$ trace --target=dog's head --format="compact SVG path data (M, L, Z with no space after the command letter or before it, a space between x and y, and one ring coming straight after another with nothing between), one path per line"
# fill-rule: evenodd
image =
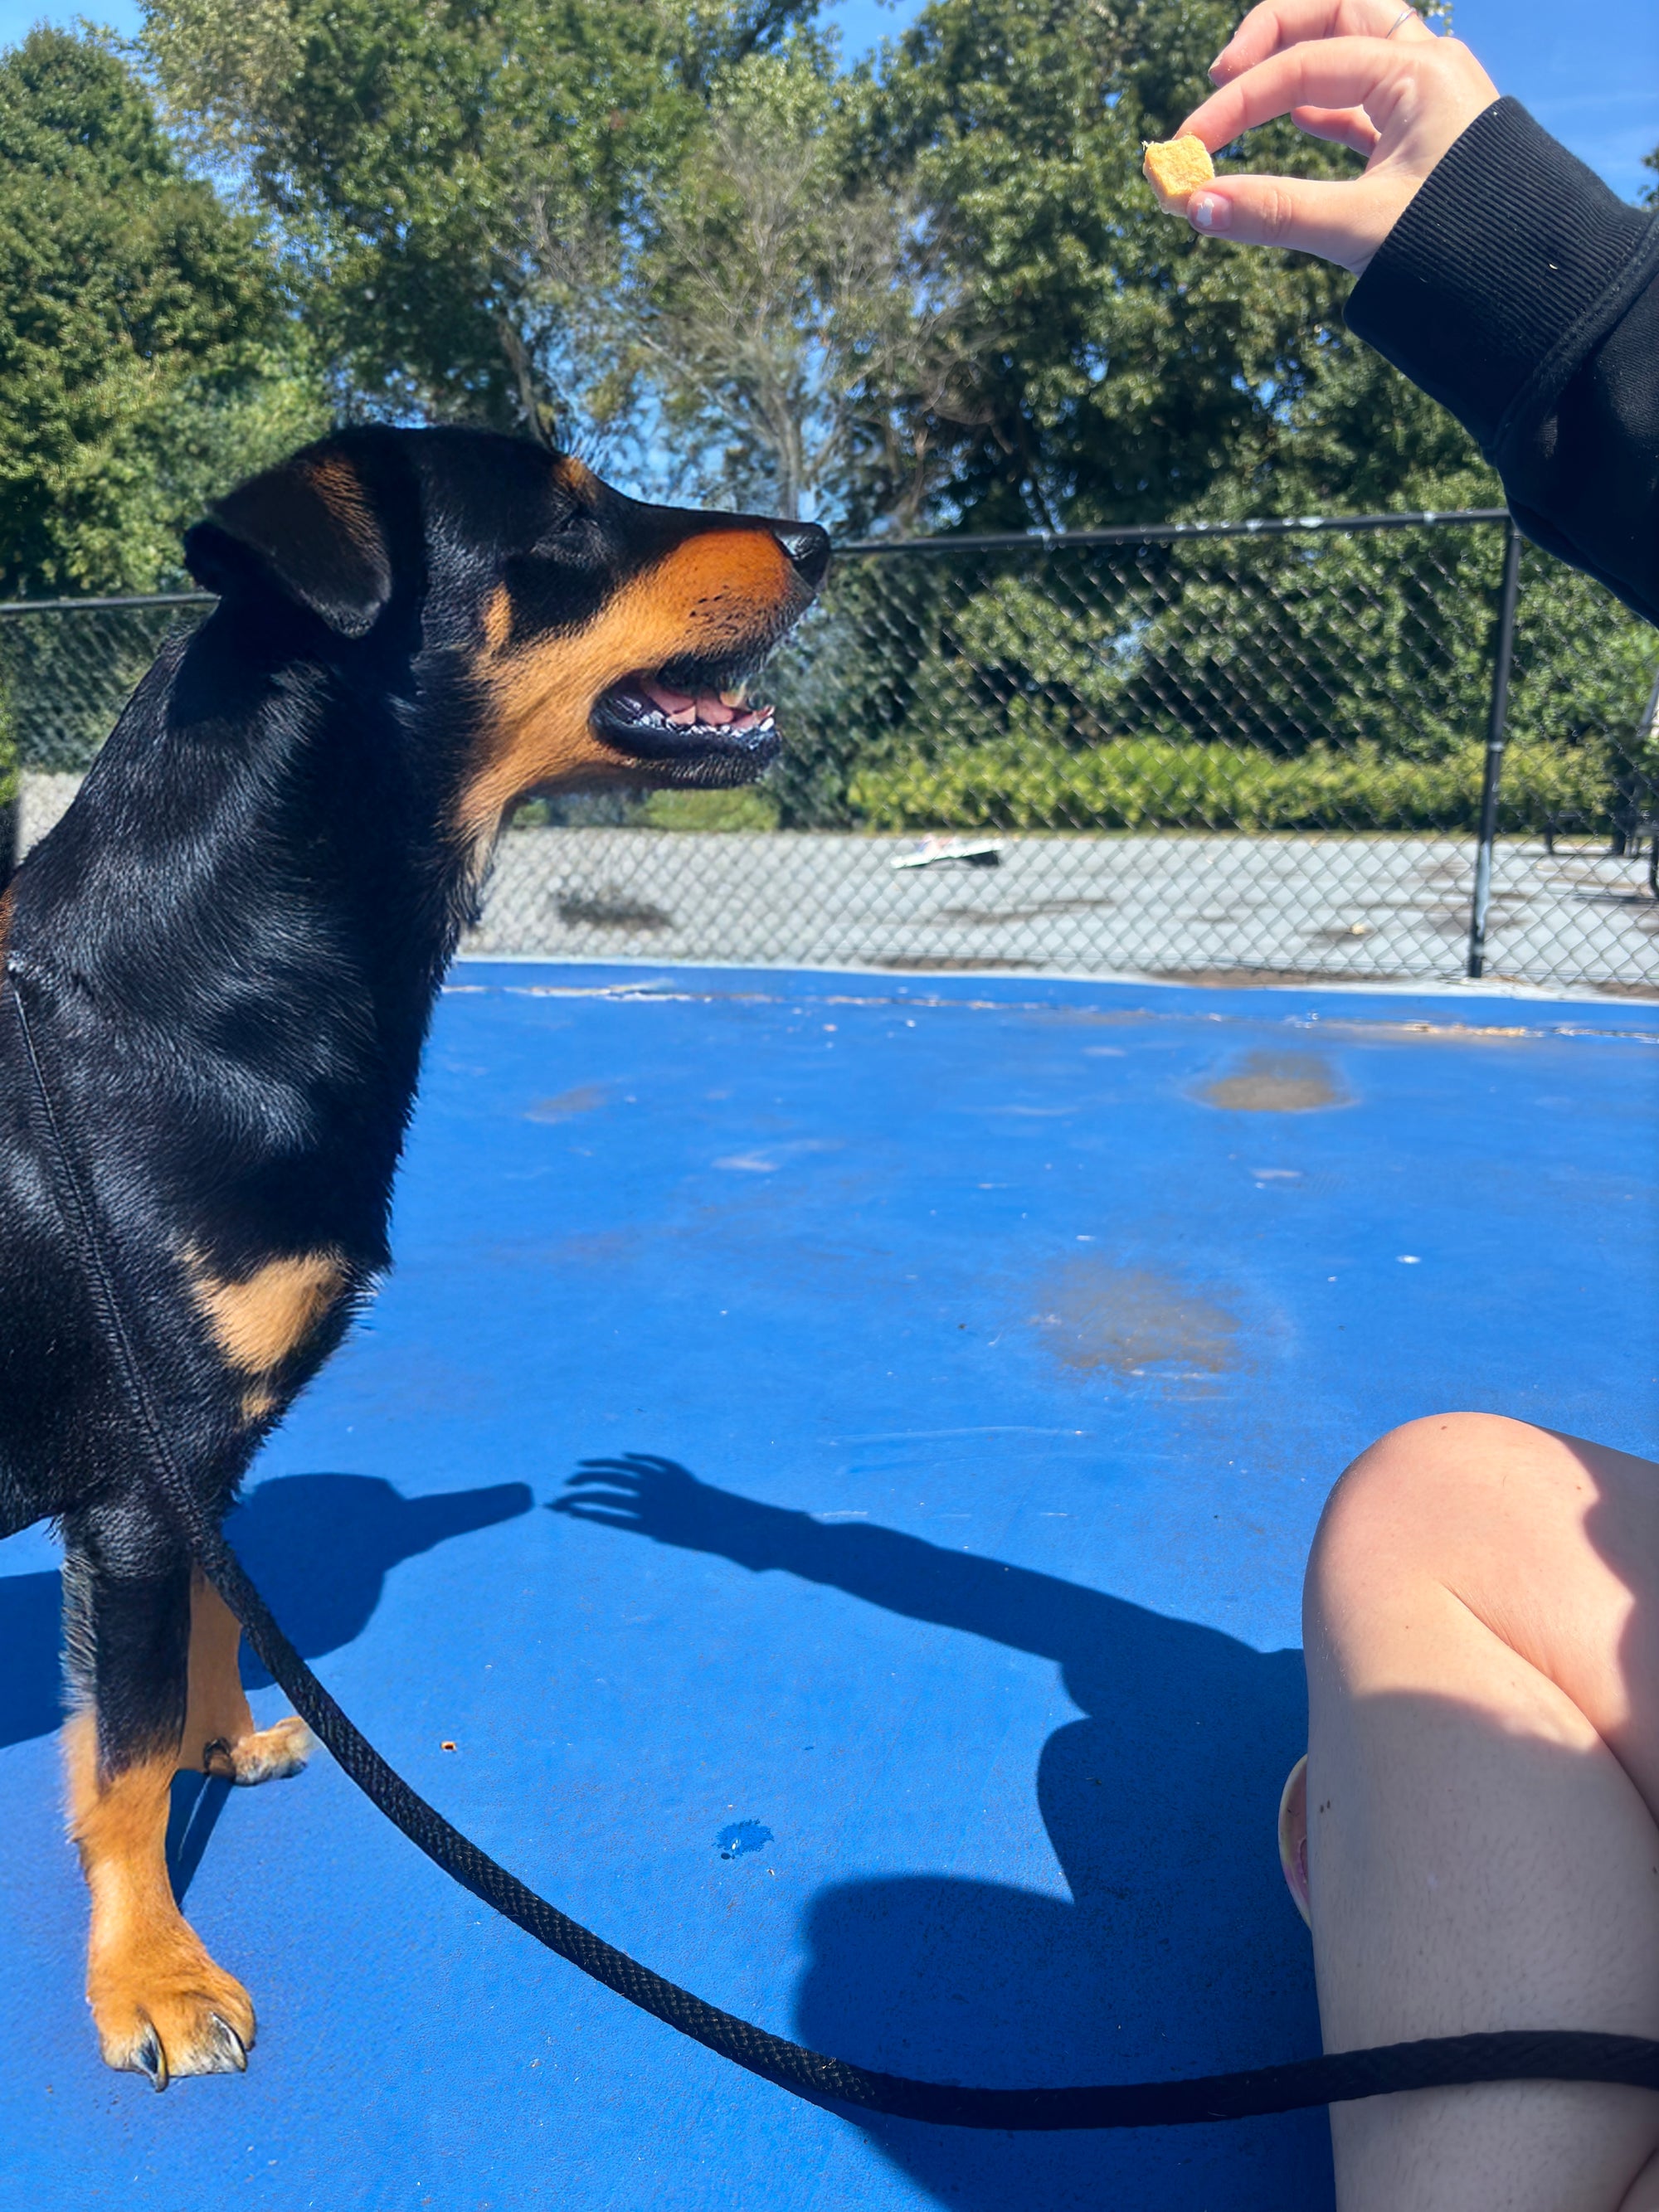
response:
M604 484L578 460L492 433L371 428L341 432L233 491L185 540L191 574L228 599L263 600L320 631L321 645L350 659L374 653L380 638L414 638L425 673L449 701L467 755L457 795L458 827L489 836L513 802L531 791L605 784L723 786L752 781L779 750L772 711L746 690L765 658L811 603L829 566L829 538L814 525L644 505Z

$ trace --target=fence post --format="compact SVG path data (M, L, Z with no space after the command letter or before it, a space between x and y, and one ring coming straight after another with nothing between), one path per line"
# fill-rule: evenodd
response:
M1522 538L1512 515L1508 520L1492 688L1466 971L1467 977L1475 981L1483 976L1493 851L1497 828L1500 781L1506 740L1507 703L1513 651Z

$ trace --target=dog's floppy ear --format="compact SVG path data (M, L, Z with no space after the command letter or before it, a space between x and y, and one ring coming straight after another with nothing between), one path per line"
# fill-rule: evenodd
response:
M387 544L373 496L352 455L326 443L309 448L240 486L210 507L209 518L188 532L184 547L191 574L207 589L225 592L258 576L349 639L365 636L391 595L393 580Z

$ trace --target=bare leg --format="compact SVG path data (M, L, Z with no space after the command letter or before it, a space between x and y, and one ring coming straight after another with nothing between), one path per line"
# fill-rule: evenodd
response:
M1452 1414L1398 1430L1361 1456L1333 1494L1309 1565L1305 1628L1310 1702L1308 1863L1323 2035L1328 2049L1496 2027L1571 2027L1659 2035L1659 1467L1498 1418ZM1331 2126L1343 2212L1659 2212L1659 2095L1617 2088L1545 2084L1425 2093L1334 2108Z

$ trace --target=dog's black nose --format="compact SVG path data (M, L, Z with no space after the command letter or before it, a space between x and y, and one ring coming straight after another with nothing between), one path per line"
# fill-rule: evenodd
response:
M831 548L830 538L821 527L809 523L793 523L776 527L774 533L805 584L815 591L821 583L828 568Z

